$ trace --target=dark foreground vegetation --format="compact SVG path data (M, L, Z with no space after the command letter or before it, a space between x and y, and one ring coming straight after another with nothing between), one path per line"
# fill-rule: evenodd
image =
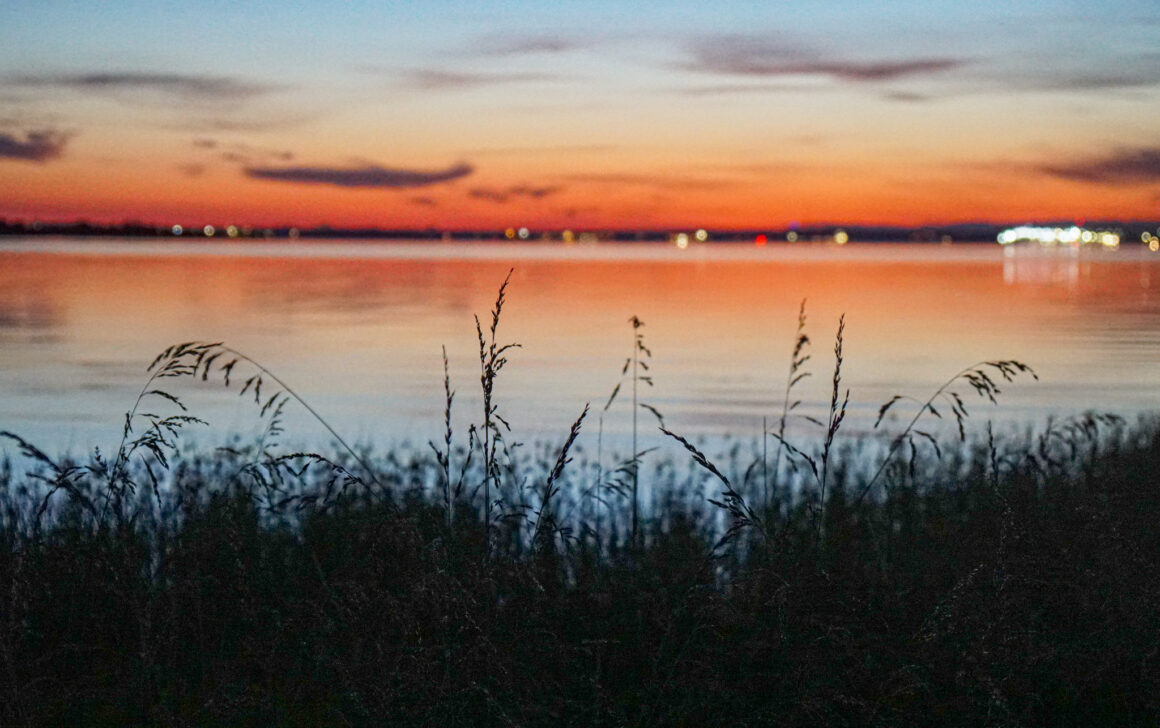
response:
M635 454L615 468L576 450L572 439L585 417L551 449L511 449L490 389L507 350L495 342L496 321L479 329L484 419L456 446L451 432L428 453L277 454L280 408L297 400L270 372L219 344L173 346L153 363L153 377L127 419L125 445L109 458L96 453L83 463L58 462L10 432L2 437L20 453L0 470L0 725L325 726L413 725L626 726L838 725L1023 726L1155 725L1160 715L1160 437L1155 421L1129 426L1111 417L1082 416L1021 439L981 436L939 446L911 423L885 448L841 446L840 333L831 408L815 448L794 447L777 433L747 454L712 459L676 435L671 456ZM270 427L256 446L182 454L176 436L195 420L182 410L168 417L145 410L182 404L159 379L219 376L224 368L226 384L253 393ZM985 397L996 393L977 373L1021 374L1015 363L998 362L965 371L957 380ZM644 378L648 355L640 336L624 373ZM248 365L253 376L242 384L235 373Z

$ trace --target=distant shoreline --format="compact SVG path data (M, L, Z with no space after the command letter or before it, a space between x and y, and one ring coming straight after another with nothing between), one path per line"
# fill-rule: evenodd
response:
M999 233L1011 225L1007 223L964 223L922 226L814 225L789 228L700 230L682 227L667 229L615 230L515 229L442 230L424 229L249 227L210 224L161 226L142 223L103 225L84 222L46 222L0 221L0 237L55 237L88 238L126 237L174 239L314 239L443 241L450 242L484 242L509 240L513 242L671 242L676 236L703 233L706 242L750 242L765 243L830 241L843 233L851 242L934 243L973 242L994 242ZM1160 221L1107 221L1087 221L1089 227L1118 231L1126 241L1138 240L1143 233L1160 234ZM1073 221L1045 221L1044 226L1071 226Z

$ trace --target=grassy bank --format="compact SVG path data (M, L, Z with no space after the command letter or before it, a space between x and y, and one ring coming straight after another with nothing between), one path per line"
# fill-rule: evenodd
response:
M452 433L453 383L446 386L446 436L425 451L376 453L351 448L337 435L332 454L283 452L278 446L283 408L307 405L268 368L221 344L184 344L162 352L126 419L124 444L115 453L57 462L14 433L2 433L14 452L0 474L0 725L608 725L1154 725L1160 715L1160 428L1091 415L1047 425L1033 437L933 437L923 423L940 418L960 427L966 418L965 394L994 399L1000 381L1031 373L1018 362L986 362L963 370L926 401L918 400L881 447L843 443L839 433L848 400L841 387L842 327L835 340L831 404L812 447L791 442L784 423L797 413L795 388L809 368L804 308L786 380L785 401L757 445L711 456L673 431L668 454L631 452L619 459L577 449L576 434L626 400L641 417L663 419L646 403L651 355L635 318L631 354L608 401L580 414L571 430L544 447L517 447L491 394L511 348L498 333L503 291L490 318L479 325L482 401L479 423L465 433ZM252 398L267 427L258 442L206 453L184 451L179 435L197 422L170 385L185 381L231 387Z

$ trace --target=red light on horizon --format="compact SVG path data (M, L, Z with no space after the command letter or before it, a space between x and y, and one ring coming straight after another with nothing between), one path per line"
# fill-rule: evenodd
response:
M754 238L755 245L759 247L764 246L767 242L767 236L764 234L759 234Z

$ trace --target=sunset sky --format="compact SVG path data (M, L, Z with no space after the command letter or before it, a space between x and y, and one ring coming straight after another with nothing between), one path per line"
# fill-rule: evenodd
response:
M781 227L797 223L892 223L1160 217L1160 6L1153 0L944 1L658 2L160 2L42 0L0 4L0 218L202 224L490 228L524 225L535 228Z

